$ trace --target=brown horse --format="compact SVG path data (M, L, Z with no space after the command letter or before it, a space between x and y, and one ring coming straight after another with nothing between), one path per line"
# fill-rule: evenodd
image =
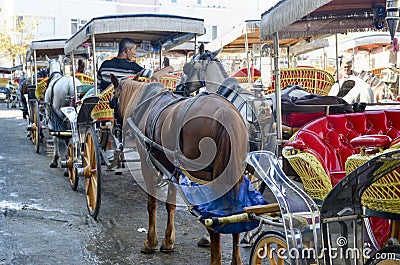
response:
M157 196L156 192L157 176L154 167L160 168L160 164L178 178L177 169L187 172L185 175L199 183L209 185L211 192L206 200L210 201L222 195L233 188L236 192L245 169L245 158L248 148L248 138L246 126L238 110L229 102L220 96L213 94L203 94L190 98L184 98L165 91L160 83L143 83L128 79L119 80L112 75L114 90L113 102L118 106L117 111L122 116L123 124L124 144L132 140L132 134L137 141L136 145L140 156L142 173L148 195L147 205L149 217L148 231L142 252L147 253L154 252L158 244L156 229L156 216ZM176 207L176 188L169 184L166 202L168 221L160 251L169 252L173 250L175 238L174 216ZM211 240L211 264L222 264L222 258L219 234L208 230ZM233 234L233 242L232 264L242 264L239 249L239 233ZM152 157L161 164L149 163L149 157ZM146 136L153 141L151 143L142 141Z

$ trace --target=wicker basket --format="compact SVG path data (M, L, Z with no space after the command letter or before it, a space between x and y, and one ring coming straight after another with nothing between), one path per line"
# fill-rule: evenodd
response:
M49 77L45 77L37 84L37 88L35 92L35 95L37 99L44 99L45 96L44 95L47 88L47 84L49 79Z
M91 77L82 73L77 73L76 72L75 77L80 80L83 85L87 85L92 84L94 83L94 79Z
M314 199L320 200L324 200L326 196L332 188L331 180L329 176L318 159L313 155L309 153L296 151L289 149L282 149L282 155L286 158L292 167L300 177L302 181L304 186L304 190Z
M382 70L384 70L388 68L386 67L381 67L379 68L375 68L370 70L370 71L372 74L380 79L380 77Z
M156 82L160 82L163 86L165 89L174 90L175 90L176 86L180 80L181 79L177 76L165 76L158 78ZM142 77L142 78L139 79L140 81L148 83L153 82L151 79Z
M292 69L284 69L280 70L280 88L282 89L287 86L294 85L301 85L301 87L310 93L315 94L324 95L328 95L331 88L335 82L334 77L328 72L320 69L310 68L294 68ZM275 86L273 80L271 87L267 88L266 94L270 94L275 92Z
M94 119L99 120L113 120L113 118L114 110L109 106L109 102L111 98L114 89L113 85L111 85L99 95L99 101L93 109L91 113L91 117Z
M233 77L238 80L239 83L249 83L248 81L248 77L246 76L244 77ZM261 76L254 76L254 80L258 80L260 77Z
M366 189L362 196L362 204L369 209L381 212L400 214L400 171L393 171L380 179ZM378 154L370 155L363 155L357 154L348 158L346 162L346 173L348 174ZM390 161L388 163L399 162L397 161ZM393 150L392 147L385 152Z

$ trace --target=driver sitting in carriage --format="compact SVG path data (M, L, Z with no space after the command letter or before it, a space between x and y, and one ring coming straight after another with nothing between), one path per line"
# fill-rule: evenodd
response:
M136 74L140 73L140 76L144 77L151 78L153 74L152 70L144 68L137 64L134 60L136 53L136 48L137 46L133 40L129 38L123 38L119 44L119 49L117 57L103 62L100 67L97 74L98 78L98 86L100 91L104 91L108 87L111 85L111 79L110 75L111 73L120 78L136 75ZM114 111L114 126L113 133L122 143L122 120L117 111ZM110 102L110 107L114 109L116 106L116 102ZM122 149L122 145L118 148Z

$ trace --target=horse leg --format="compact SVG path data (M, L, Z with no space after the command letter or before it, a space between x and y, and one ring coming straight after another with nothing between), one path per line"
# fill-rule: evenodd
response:
M149 218L147 238L144 243L144 246L141 250L142 253L148 254L154 252L158 244L158 238L156 230L156 211L157 207L156 190L156 183L155 178L152 171L147 165L145 161L142 161L141 166L142 164L142 174L144 178L146 184L148 196L147 207Z
M174 219L176 207L176 197L177 191L176 187L172 184L169 184L168 189L168 194L167 198L166 207L168 215L167 226L165 233L165 236L162 242L162 244L160 248L160 251L166 253L173 251L174 244L175 240L175 230Z
M213 265L221 265L222 263L222 254L220 242L220 234L212 232L213 231L208 230L210 236L211 254L211 260L210 264Z
M57 137L53 136L53 142L54 146L53 159L50 165L51 168L57 168L58 164L59 154L59 139Z
M231 265L241 265L242 263L240 255L240 250L239 246L240 234L238 233L234 233L233 235L232 233L233 245L232 258Z

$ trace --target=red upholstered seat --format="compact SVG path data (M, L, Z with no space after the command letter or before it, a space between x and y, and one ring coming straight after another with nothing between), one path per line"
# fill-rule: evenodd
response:
M348 157L354 154L360 153L360 148L365 147L387 148L391 146L395 143L400 143L400 110L378 110L376 111L366 111L362 113L352 113L329 115L315 120L307 124L300 129L293 140L286 143L285 146L301 150L301 152L307 152L316 156L330 177L333 186L345 176L345 164Z
M332 187L346 176L346 161L350 156L364 152L368 155L369 149L378 152L387 148L400 148L400 110L389 110L366 111L362 113L351 113L330 115L316 119L300 128L296 134L293 140L288 141L284 146L282 153L302 180L304 185L304 188L314 199L323 200ZM371 218L372 227L376 238L380 244L386 241L390 234L390 225L387 220L376 218Z

